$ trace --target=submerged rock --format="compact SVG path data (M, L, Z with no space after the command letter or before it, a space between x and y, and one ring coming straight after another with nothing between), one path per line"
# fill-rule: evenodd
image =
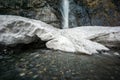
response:
M108 48L104 46L104 45L108 45L112 43L109 43L110 39L114 46L115 47L120 47L117 43L115 42L120 43L120 37L119 39L120 31L120 27L89 27L91 26L86 27L82 27L67 29L63 29L63 30L55 28L52 26L40 21L26 18L21 17L17 16L4 15L0 15L0 44L8 46L14 46L21 43L27 44L31 43L40 37L41 41L45 41L46 47L52 49L56 50L60 50L68 52L76 52L90 54L97 53L102 50L109 50ZM102 44L96 42L100 42L104 44L102 46ZM108 42L105 44L104 43L104 42ZM113 34L114 33L116 34Z

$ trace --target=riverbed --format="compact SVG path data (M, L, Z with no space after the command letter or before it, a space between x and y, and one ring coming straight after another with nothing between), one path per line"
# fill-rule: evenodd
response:
M41 49L37 50L33 50L22 52L10 53L1 53L0 56L0 80L119 80L120 78L120 59L119 52L115 52L115 51L108 53L101 54L87 55L80 54L74 53L70 53L59 51L50 50L46 49Z

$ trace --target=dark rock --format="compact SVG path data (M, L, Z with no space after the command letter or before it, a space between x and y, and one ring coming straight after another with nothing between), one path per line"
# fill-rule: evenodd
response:
M49 3L45 2L48 0L18 0L20 1L14 0L9 0L11 1L7 0L3 0L5 1L0 1L0 14L15 15L19 15L21 16L30 18L40 20L45 22L51 24L56 27L59 27L59 22L58 18L57 18L55 13L52 11L52 7L49 6Z
M4 56L0 55L0 60L4 58L2 57Z
M119 6L118 5L120 2L117 0L71 0L70 5L72 5L70 9L71 9L70 12L71 16L72 15L70 19L70 21L72 25L72 27L77 26L88 26L93 25L93 26L97 25L102 26L120 26L120 21L119 23L120 19L119 21L120 17L120 13L119 15L120 12L117 10L119 10Z
M69 22L70 27L83 26L97 25L98 26L120 26L120 7L119 5L120 1L116 0L69 0L70 2L70 15L69 19L70 23ZM0 14L21 15L20 16L26 17L43 21L52 25L60 28L61 24L61 14L60 12L61 0L18 0L20 1L14 0L1 0L0 3Z

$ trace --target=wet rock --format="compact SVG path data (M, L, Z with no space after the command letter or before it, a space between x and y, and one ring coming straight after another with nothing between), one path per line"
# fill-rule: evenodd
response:
M0 59L3 59L3 57L4 56L0 55Z

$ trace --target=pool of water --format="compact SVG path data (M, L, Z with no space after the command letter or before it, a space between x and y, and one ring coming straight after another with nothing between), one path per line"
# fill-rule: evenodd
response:
M41 49L43 50L34 50L28 51L21 53L18 52L13 54L4 53L3 55L1 52L0 57L0 80L120 80L120 59L119 55L114 55L110 53L115 53L113 52L109 53L111 54L96 54L91 56L87 55L83 55L77 54L69 53L58 51L49 50L45 49Z

